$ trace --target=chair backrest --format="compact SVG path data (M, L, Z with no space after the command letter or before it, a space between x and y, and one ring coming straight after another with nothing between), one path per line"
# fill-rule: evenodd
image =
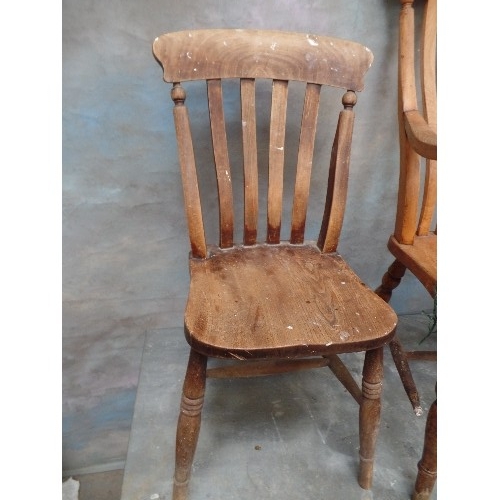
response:
M222 93L222 79L240 79L240 89L244 187L243 192L244 212L243 245L254 245L259 241L257 233L258 226L259 172L267 170L259 168L256 119L256 79L272 80L268 158L267 232L265 243L280 244L283 203L283 179L289 82L298 81L306 84L299 138L296 175L291 218L290 243L303 244L313 161L313 153L320 98L320 89L324 85L345 89L332 149L324 214L317 243L322 252L336 251L344 216L356 93L364 87L363 79L373 60L373 54L365 47L357 43L330 37L278 31L222 29L210 29L168 33L157 38L153 45L153 53L163 68L165 81L174 84L170 95L174 103L174 116L192 256L202 258L208 255L190 122L185 104L186 92L181 82L206 79L209 115L219 202L219 246L226 249L233 246L235 223L232 179Z
M400 174L396 223L394 236L402 244L412 244L416 235L423 236L437 229L431 227L436 221L437 145L437 109L436 70L436 43L437 25L436 0L425 0L420 33L416 28L413 0L401 0L399 52L399 71L398 80L399 86L398 109L400 148ZM419 101L417 94L417 81L420 82L421 96ZM421 167L425 163L425 175L421 175ZM419 38L420 51L416 51L416 42Z

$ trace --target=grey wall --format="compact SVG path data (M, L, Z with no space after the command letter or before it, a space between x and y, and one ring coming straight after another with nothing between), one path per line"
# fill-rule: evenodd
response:
M359 95L347 214L340 251L369 286L376 287L392 259L385 247L395 216L398 164L396 109L396 56L399 1L395 0L272 0L247 2L231 0L195 1L63 0L63 362L63 471L104 470L124 465L145 333L149 329L181 326L188 281L186 264L188 250L168 86L163 83L161 70L150 52L154 37L168 31L213 27L269 28L311 32L353 39L370 47L376 58L366 80L366 91ZM430 310L432 305L424 290L412 276L406 277L391 303L399 314Z

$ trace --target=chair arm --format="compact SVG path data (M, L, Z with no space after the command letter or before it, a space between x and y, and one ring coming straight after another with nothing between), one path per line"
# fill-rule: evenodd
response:
M426 158L436 160L437 158L437 133L424 119L418 110L411 110L403 113L405 130L412 148L420 155Z

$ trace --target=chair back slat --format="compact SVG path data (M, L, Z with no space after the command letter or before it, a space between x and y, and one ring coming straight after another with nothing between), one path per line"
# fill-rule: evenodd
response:
M292 212L292 222L290 242L294 244L298 244L303 243L310 186L316 129L319 107L320 94L321 86L316 84L308 84L306 88L299 143L299 147L295 188Z
M172 90L171 96L175 103L174 110L174 118L178 150L184 197L192 255L198 258L205 258L207 255L207 248L206 244L200 196L199 192L195 160L192 138L187 109L184 104L185 97L185 93L181 86L176 85Z
M404 125L400 122L400 166L398 198L394 237L403 244L413 244L418 217L419 203L419 195L421 187L421 177L420 172L421 162L421 158L417 152L411 147L404 129Z
M257 151L257 143L255 97L255 79L241 79L240 83L241 101L242 129L243 155L244 181L244 245L254 245L257 241L258 215L258 174Z
M437 161L428 159L426 162L426 168L423 197L419 221L416 234L419 236L423 236L429 234L434 218L434 214L437 201Z
M428 0L425 7L421 43L421 57L422 99L424 116L428 124L435 128L437 125L437 97L436 74L436 50L437 28L437 9L436 0Z
M276 244L280 242L283 192L283 176L285 151L284 153L288 89L288 81L274 80L273 83L270 126L269 157L268 202L267 225L267 243Z
M354 121L354 113L352 109L355 103L356 98L354 92L347 92L344 96L343 102L347 108L340 113L337 129L332 150L325 208L322 225L318 241L318 247L325 253L335 252L337 248L344 217L347 194L348 172L350 158L351 144Z
M219 199L219 210L220 244L221 248L229 248L233 246L234 217L233 208L233 199L231 175L228 150L224 115L221 79L212 79L207 81L207 89L213 147Z

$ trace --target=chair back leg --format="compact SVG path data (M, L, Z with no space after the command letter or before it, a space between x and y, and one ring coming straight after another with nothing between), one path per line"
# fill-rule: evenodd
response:
M437 398L430 407L427 419L425 433L424 445L421 459L418 464L418 472L412 497L412 500L428 500L434 488L437 477Z

